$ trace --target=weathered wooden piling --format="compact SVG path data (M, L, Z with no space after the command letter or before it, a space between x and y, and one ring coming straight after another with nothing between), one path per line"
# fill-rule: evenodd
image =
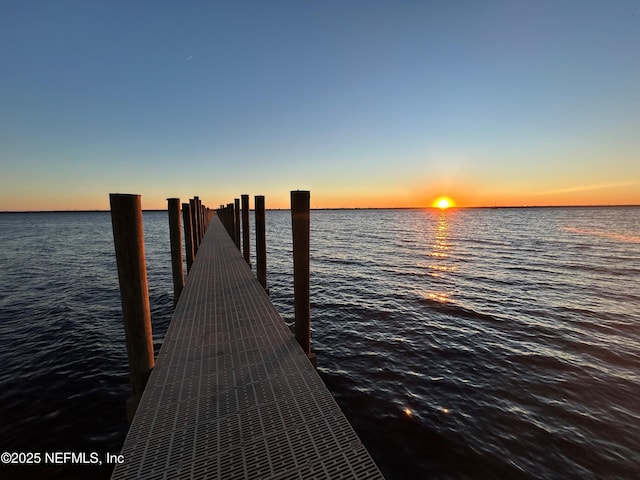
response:
M207 216L207 212L208 208L203 204L201 204L203 231L203 238L206 231L208 225Z
M198 239L198 246L200 245L202 240L201 221L200 205L200 201L198 196L194 196L195 214L195 227L196 235Z
M291 191L291 204L294 270L294 300L295 322L295 337L311 360L310 335L310 191Z
M167 198L168 206L169 226L172 269L174 292L174 305L176 304L184 285L184 272L182 254L182 238L180 224L180 198Z
M235 237L235 232L234 217L235 219L234 210L234 203L228 203L226 209L226 214L225 218L226 218L225 226L230 237L235 240L234 235Z
M186 256L187 272L189 272L193 263L194 258L193 249L193 242L192 233L191 218L190 203L182 203L182 207L183 225L185 236L185 250Z
M250 242L249 219L249 194L241 194L242 210L242 226L243 248L243 254L246 262L251 266L250 253Z
M206 229L205 222L204 209L204 205L203 205L201 200L199 199L198 201L199 205L200 225L200 231L201 243L204 236Z
M202 231L202 217L201 206L201 202L198 196L193 197L196 201L196 203L197 223L198 228L199 244L201 244L203 236Z
M265 197L260 195L254 197L256 240L256 274L258 280L268 294L269 291L267 283L266 240L265 207Z
M239 251L240 249L240 199L235 198L234 201L234 212L235 240L235 244Z
M205 211L206 213L206 208L204 204L203 205L201 201L201 208L202 228L202 237L204 237L204 235L206 232L206 226L207 228L206 220L206 216Z
M189 200L190 207L191 225L191 233L193 241L193 250L194 260L197 253L199 245L199 241L197 233L196 214L196 203L194 198Z
M124 194L110 194L111 216L122 306L129 365L130 379L133 389L133 395L127 402L127 416L131 422L154 364L154 356L145 254L141 200L140 195Z
M199 220L198 218L199 223L199 227L200 243L202 243L202 240L204 235L203 208L201 200L198 197L198 212Z
M229 236L233 239L234 235L235 228L233 224L234 218L234 208L232 203L230 203L225 206L224 211L224 225Z

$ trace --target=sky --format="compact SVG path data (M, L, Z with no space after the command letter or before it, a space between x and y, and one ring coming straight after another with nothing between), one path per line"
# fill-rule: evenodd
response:
M266 196L266 208L288 208L290 190L311 190L311 208L356 207L425 207L442 195L450 196L458 206L640 204L640 3L636 1L414 1L348 0L304 1L28 1L0 1L0 210L88 210L109 208L108 193L141 193L143 209L166 208L166 197L188 198L198 194L205 205L216 207L244 194Z

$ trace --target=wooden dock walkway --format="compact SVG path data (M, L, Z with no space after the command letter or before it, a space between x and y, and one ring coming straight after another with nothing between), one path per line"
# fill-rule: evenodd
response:
M213 217L200 246L122 450L126 462L116 466L111 479L299 479L382 478L380 472L279 314L217 217Z

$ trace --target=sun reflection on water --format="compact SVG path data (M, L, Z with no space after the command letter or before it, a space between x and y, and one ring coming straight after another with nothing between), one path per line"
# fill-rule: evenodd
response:
M450 261L450 250L451 246L449 238L450 233L449 216L452 212L442 211L438 216L436 225L434 230L433 241L429 255L431 260L427 265L429 277L445 279L447 273L456 270ZM450 293L439 289L437 290L432 290L426 293L426 297L432 301L445 302L449 301L450 297ZM432 288L439 286L434 284L429 286Z
M429 293L428 296L429 299L437 301L444 303L448 300L448 294L443 292L439 292L441 293Z

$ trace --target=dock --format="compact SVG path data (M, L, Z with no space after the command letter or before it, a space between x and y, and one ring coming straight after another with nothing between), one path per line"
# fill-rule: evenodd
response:
M115 466L112 479L381 479L382 475L326 387L305 353L271 302L267 294L218 218L214 216L209 224L178 301L166 335L123 446L124 463Z

